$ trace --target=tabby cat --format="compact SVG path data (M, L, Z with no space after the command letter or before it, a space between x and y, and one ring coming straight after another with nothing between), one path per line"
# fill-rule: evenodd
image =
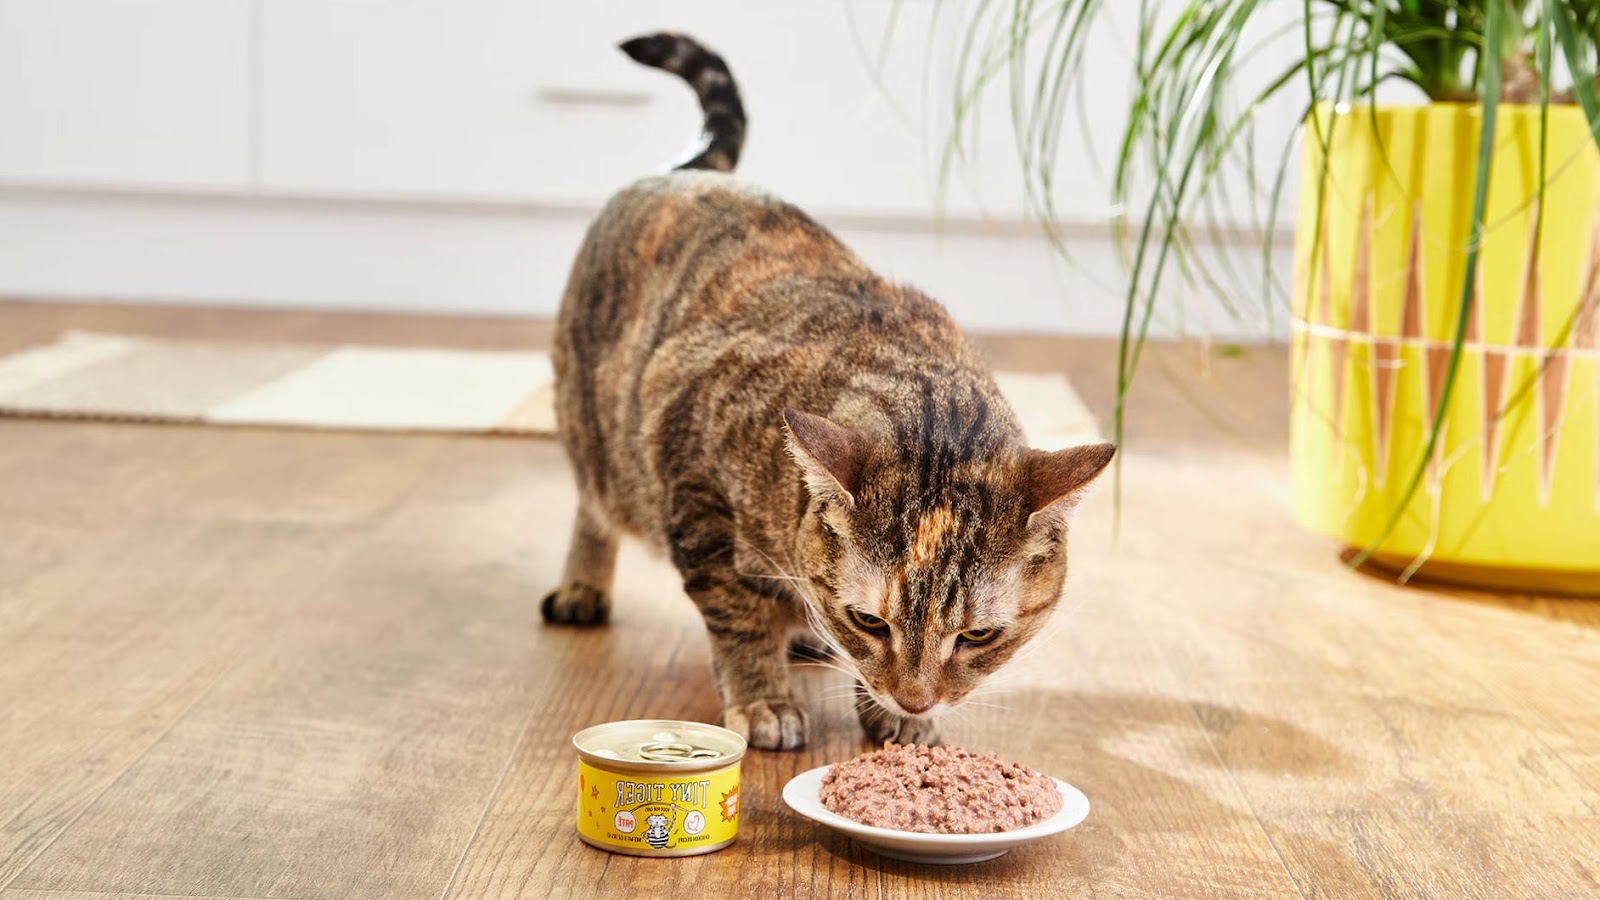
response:
M555 351L559 431L576 474L580 498L563 580L541 605L548 622L590 626L606 621L619 535L632 534L670 556L708 629L726 725L760 748L796 748L806 740L807 716L788 682L785 653L791 637L811 631L857 679L857 715L871 741L935 742L934 718L948 711L1038 632L1063 591L1068 513L1082 491L1108 464L1116 449L1107 443L1048 452L1027 448L1016 418L987 369L941 306L913 289L878 277L804 212L728 176L739 157L746 123L739 94L724 60L686 36L662 32L622 44L633 60L680 76L696 91L705 114L700 151L670 174L639 181L613 198L587 232L562 300Z

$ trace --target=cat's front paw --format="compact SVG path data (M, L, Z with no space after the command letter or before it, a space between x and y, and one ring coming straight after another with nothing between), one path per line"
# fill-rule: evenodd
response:
M885 709L867 697L858 697L856 709L861 726L869 741L880 746L888 740L898 744L919 744L929 746L937 745L940 740L934 720L930 718L904 717Z
M726 707L723 714L723 726L741 734L753 748L787 750L802 747L806 741L807 718L803 708L790 698L768 698Z
M609 599L605 592L581 583L566 584L546 595L541 603L541 611L544 621L555 624L590 625L605 624L609 615Z

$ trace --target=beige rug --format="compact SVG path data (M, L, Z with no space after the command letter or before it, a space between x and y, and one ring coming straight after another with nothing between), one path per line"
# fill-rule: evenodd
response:
M74 331L53 342L0 358L0 415L276 427L547 436L555 432L551 362L546 352L496 351L193 341ZM999 372L996 381L1019 414L1033 446L1051 448L1100 440L1097 425L1066 378L1058 374Z

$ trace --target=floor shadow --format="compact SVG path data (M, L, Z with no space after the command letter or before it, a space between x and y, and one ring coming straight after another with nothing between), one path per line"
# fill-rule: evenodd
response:
M1600 629L1600 596L1569 595L1477 587L1469 586L1420 573L1402 585L1396 572L1369 560L1358 567L1350 566L1360 552L1354 548L1346 548L1339 553L1340 562L1356 574L1395 588L1419 592L1450 599L1573 624L1592 629Z
M995 749L1004 757L1038 760L1085 791L1094 807L1088 820L1064 836L1035 842L988 862L952 867L916 864L883 857L776 804L762 840L746 852L777 860L806 854L808 844L834 864L865 868L890 878L933 883L971 883L978 878L1000 889L1036 884L1046 870L1065 883L1097 881L1108 874L1137 882L1133 861L1163 846L1193 846L1255 834L1255 817L1233 773L1250 772L1290 778L1338 776L1352 769L1352 761L1334 744L1291 723L1227 706L1132 692L1083 692L1034 688L1014 719L992 726L993 739L983 740L969 727L956 741L973 749ZM837 735L828 735L827 743L841 760L855 751L842 749ZM761 784L760 791L781 791L781 784Z

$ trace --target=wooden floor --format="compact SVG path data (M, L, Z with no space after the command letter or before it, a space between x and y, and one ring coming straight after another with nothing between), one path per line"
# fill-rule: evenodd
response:
M1006 707L969 707L948 722L947 737L1067 778L1089 794L1094 812L1080 828L986 864L941 870L882 860L786 812L778 792L790 775L864 749L843 701L820 705L814 742L802 753L752 753L745 763L746 819L739 844L717 855L668 861L611 856L580 844L573 832L571 733L591 722L649 716L714 720L718 712L702 628L665 565L626 550L612 627L595 632L543 628L535 601L555 580L574 498L560 450L550 441L406 437L0 420L0 899L182 896L257 898L441 898L545 896L1005 896L1600 897L1600 603L1398 588L1340 567L1334 548L1289 521L1281 350L1230 356L1170 347L1150 356L1135 403L1120 540L1113 541L1109 491L1089 503L1075 528L1069 593L1047 636L1007 675ZM79 326L164 334L477 346L539 346L549 331L537 323L0 303L0 352ZM1112 346L1031 338L985 342L1007 367L1064 368L1099 410L1110 400ZM835 673L808 669L800 678L808 695L838 693Z

